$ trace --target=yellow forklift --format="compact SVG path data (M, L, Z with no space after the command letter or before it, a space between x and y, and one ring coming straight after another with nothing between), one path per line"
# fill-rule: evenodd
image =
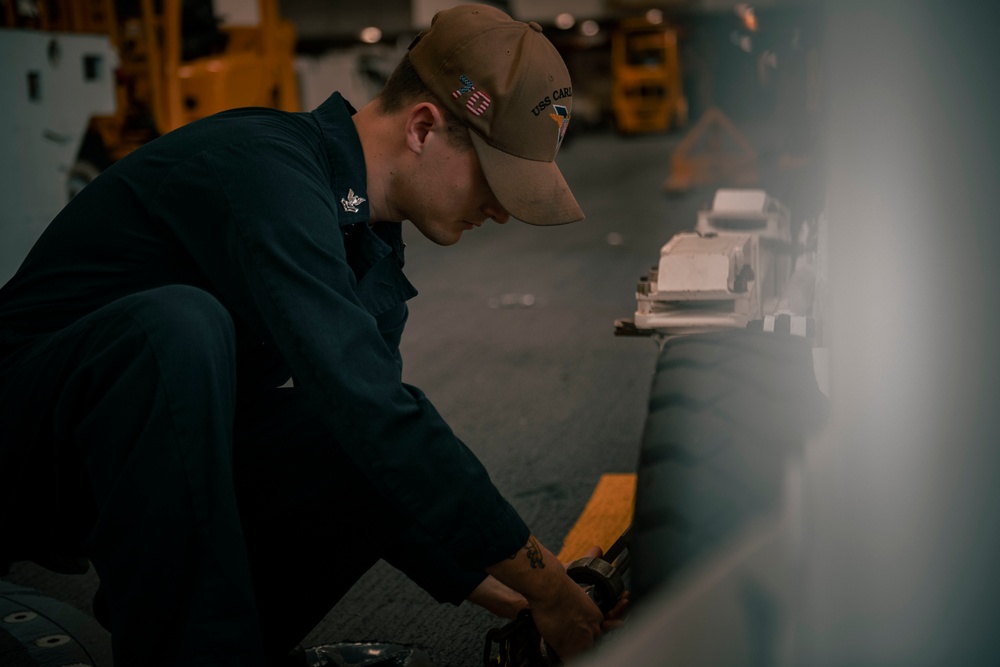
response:
M616 129L624 134L657 132L684 127L688 119L688 105L682 89L676 30L666 25L651 23L643 18L625 18L616 28L611 37L612 89L612 113Z
M299 102L294 67L295 27L279 15L278 0L257 0L255 4L205 0L0 0L0 26L45 32L107 35L120 61L114 72L116 112L92 117L76 163L71 172L69 188L71 196L105 167L153 138L199 118L224 110L244 106L267 106L292 111L298 110ZM228 22L216 12L227 4L244 11L238 22Z

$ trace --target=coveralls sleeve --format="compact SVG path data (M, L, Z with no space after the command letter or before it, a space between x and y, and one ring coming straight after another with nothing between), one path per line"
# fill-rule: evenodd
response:
M384 560L404 574L439 602L446 602L456 605L460 605L487 576L483 570L467 570L458 565L449 553L442 548L440 544L426 533L420 524L414 522L382 556Z
M315 167L316 155L304 156L302 146L250 140L197 154L174 169L159 190L154 213L170 226L230 310L246 321L266 345L274 346L289 366L297 383L319 405L333 444L341 446L382 493L407 512L465 569L476 571L508 557L525 543L530 532L517 513L497 490L477 457L459 440L423 393L403 383L396 349L383 337L367 304L379 303L376 271L372 271L359 282L345 251L345 238L338 221L337 203L324 173ZM364 223L345 230L347 235L372 233ZM212 220L207 225L185 225L189 219Z

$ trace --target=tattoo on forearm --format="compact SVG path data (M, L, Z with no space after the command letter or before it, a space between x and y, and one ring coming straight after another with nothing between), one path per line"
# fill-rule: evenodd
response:
M533 536L529 536L528 542L522 547L526 552L530 565L532 569L543 569L545 566L541 548L537 541ZM519 552L516 552L508 558L512 560L517 557Z
M525 546L530 565L534 569L539 569L544 568L544 562L540 546L536 540L530 536L528 542Z

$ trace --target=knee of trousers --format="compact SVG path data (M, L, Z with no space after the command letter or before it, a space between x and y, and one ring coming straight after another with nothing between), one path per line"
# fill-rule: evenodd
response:
M82 357L62 387L54 413L57 438L74 441L88 465L90 480L98 499L104 499L111 490L123 488L119 474L134 475L137 481L158 476L168 479L184 479L187 493L196 494L228 485L231 463L231 438L235 393L236 342L232 318L219 300L204 290L182 285L171 285L129 295L109 305L108 317L91 329ZM176 484L165 484L159 495L166 497ZM210 505L202 499L199 506Z
M235 373L236 347L233 321L227 310L214 296L203 290L185 285L169 285L127 295L106 305L38 343L8 371L10 384L4 397L22 403L30 398L31 415L41 419L44 406L55 400L64 400L77 388L93 398L116 385L126 387L144 386L157 387L167 376L196 387L208 376L229 380ZM8 414L16 413L5 405ZM12 386L21 389L15 395Z
M183 363L190 365L216 364L231 365L235 359L235 336L232 318L226 309L214 296L203 290L185 285L170 285L131 295L122 300L125 311L135 324L143 331L162 364Z
M233 321L223 305L206 291L187 286L167 286L128 295L103 307L41 343L15 368L11 386L17 386L19 395L9 391L1 396L12 400L0 408L0 423L6 440L18 447L10 459L21 472L11 488L40 492L46 500L22 520L24 536L36 533L29 519L54 516L66 503L50 490L57 481L68 489L58 494L69 498L82 483L65 481L78 478L83 465L95 496L103 497L134 454L155 461L156 476L168 477L167 466L154 456L176 450L178 461L205 460L203 468L226 471L229 465L235 390L235 338ZM88 514L89 503L80 502L80 514ZM164 449L164 442L177 443L173 450Z
M184 285L169 285L125 297L124 310L133 326L140 331L146 348L155 362L160 379L189 385L184 391L192 391L199 383L204 391L212 387L216 392L235 388L236 340L232 317L220 301L204 290Z
M77 405L81 395L90 396L83 401L90 406L106 398L109 402L124 401L132 396L131 404L140 404L139 395L149 396L153 392L166 391L175 404L199 411L207 397L228 402L235 391L235 370L236 348L233 321L227 310L215 297L201 289L183 285L171 285L129 295L105 307L105 313L95 313L97 322L81 322L80 349L68 351L71 373L59 393Z

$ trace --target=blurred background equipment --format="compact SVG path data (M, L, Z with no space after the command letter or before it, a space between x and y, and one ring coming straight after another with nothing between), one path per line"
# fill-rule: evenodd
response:
M639 281L636 293L637 307L633 321L616 321L616 332L669 335L744 328L753 322L777 315L779 306L790 301L784 292L790 281L796 249L792 243L792 228L788 208L762 190L720 189L715 192L710 208L700 211L694 230L676 233L661 249L658 264ZM810 301L802 305L802 312L783 314L812 317L813 313Z
M683 127L687 122L687 102L682 89L676 30L662 23L662 14L656 14L660 22L651 22L647 17L623 19L616 27L611 38L611 55L613 83L611 105L615 127L622 134L663 131Z
M0 256L0 282L8 279L36 237L69 199L113 162L152 139L189 122L222 110L244 106L266 106L295 111L300 107L295 65L295 27L279 15L278 0L4 0L0 5L0 44L4 84L12 99L1 115L0 142L8 167L2 188L4 205L0 227L12 240Z
M245 106L267 106L293 111L300 107L294 70L295 28L279 16L278 0L220 0L40 0L39 29L107 35L120 56L115 75L117 108L115 114L93 117L79 158L99 168L118 159L149 140L192 121L226 109Z
M107 35L81 34L20 29L0 28L0 83L4 96L0 111L0 284L9 279L37 237L67 201L67 180L92 117L115 113L114 73L118 54ZM6 21L12 18L9 3L1 16Z
M711 107L701 117L671 153L669 175L663 185L665 191L672 194L679 194L701 187L726 183L739 186L750 186L758 183L757 153L751 144L726 115L717 107Z

